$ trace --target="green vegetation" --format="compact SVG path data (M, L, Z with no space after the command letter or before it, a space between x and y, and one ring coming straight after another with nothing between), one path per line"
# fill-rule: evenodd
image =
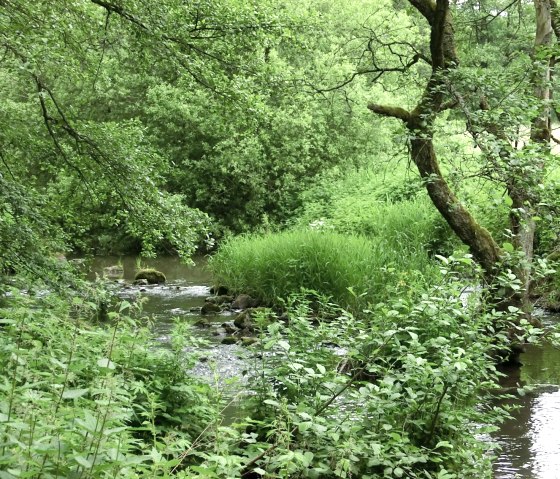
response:
M170 459L178 456L216 416L217 400L207 385L189 377L188 369L193 365L193 358L185 358L180 352L152 347L150 330L141 326L129 314L137 315L137 306L126 302L119 303L118 311L109 312L110 325L105 329L90 323L90 319L95 311L95 304L75 296L71 303L62 302L53 297L32 300L15 293L0 311L1 337L0 358L5 372L0 390L0 469L3 477L70 477L74 475L86 475L90 477L132 477L133 471L150 475L167 474L177 463Z
M480 340L480 332L495 321L495 317L477 314L462 307L460 299L461 284L451 281L431 289L422 300L394 299L379 305L359 320L340 310L327 312L336 320L316 323L316 308L300 296L292 297L288 323L263 326L263 362L255 378L258 394L253 401L263 418L277 418L266 430L277 446L260 460L267 465L268 473L286 477L301 475L305 477L473 477L477 474L486 474L488 461L483 457L485 445L472 437L480 424L498 421L502 411L483 412L477 406L488 393L496 377L496 371L488 355L496 345Z
M408 283L429 281L430 276L435 276L437 270L424 248L407 248L391 238L369 239L362 236L345 235L328 231L298 230L272 234L238 237L222 244L218 253L213 257L210 265L217 282L237 292L245 292L269 304L274 304L281 298L287 298L291 293L305 289L311 289L328 296L337 304L358 311L371 303L381 300L392 294L397 285L403 286ZM407 285L417 288L420 284Z
M346 477L350 475L373 477L412 475L419 478L454 477L483 473L488 465L487 447L473 435L493 428L474 425L495 423L504 413L500 409L480 410L480 402L491 393L497 375L490 355L502 343L482 332L506 318L499 313L481 315L476 306L466 308L461 305L462 280L457 267L472 268L472 261L463 259L449 263L446 278L419 298L391 299L357 318L314 292L312 305L306 293L291 296L286 303L288 322L270 322L270 313L264 309L256 322L260 342L252 346L254 355L248 371L252 393L243 398L243 419L229 426L220 425L225 402L220 393L188 375L196 357L183 349L191 334L185 324L178 325L171 342L172 350L150 345L150 332L130 317L140 305L121 302L109 316L111 324L105 328L89 323L96 306L76 296L71 306L50 296L40 300L13 295L2 310L1 356L7 372L0 390L2 449L0 463L5 477L29 476L84 475L91 477L239 477L248 469L282 477ZM318 309L329 321L317 316Z
M552 123L560 110L555 63L559 42L560 11L553 0L260 0L148 1L140 0L0 1L0 357L0 479L72 477L77 479L163 477L392 478L453 479L490 476L490 456L475 434L503 416L503 410L483 407L496 383L495 362L516 344L544 336L531 322L532 300L558 308L560 273L554 271L560 252L558 153ZM195 252L215 254L209 262L217 284L253 296L274 310L256 308L246 313L248 340L246 394L240 392L244 418L225 425L228 400L218 378L212 387L191 372L198 359L200 328L178 321L164 345L154 341L149 317L145 318L120 265L104 271L114 281L92 285L84 280L88 258L97 254L139 254L138 270L143 258L168 253L188 262ZM166 281L163 272L145 269L136 276L154 284ZM157 292L187 291L172 283Z

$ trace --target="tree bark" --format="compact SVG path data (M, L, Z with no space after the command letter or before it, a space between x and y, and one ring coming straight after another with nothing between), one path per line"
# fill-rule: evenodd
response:
M481 226L461 203L450 188L442 174L433 145L433 129L435 118L445 107L448 74L459 64L455 47L453 23L448 0L409 0L410 4L426 19L431 28L430 45L432 72L422 96L415 108L411 112L399 107L371 104L367 107L376 114L399 119L405 124L410 134L410 150L412 159L425 183L427 191L433 203L455 233L470 249L474 257L485 271L488 280L492 280L503 258L503 252L489 232ZM521 292L514 294L509 290L506 304L513 304L526 310L528 302L535 231L534 213L533 208L538 202L535 196L536 186L541 179L538 175L539 165L529 170L536 171L535 175L527 175L527 169L514 166L512 161L509 178L504 183L513 202L510 217L510 224L516 249L523 253L524 258L516 269L516 273L523 286ZM553 32L553 26L551 9L556 6L555 0L535 0L536 25L535 44L535 66L533 81L535 98L543 103L542 111L531 121L531 144L541 144L544 150L549 147L550 137L550 114L549 110L551 67L550 56L542 54L543 49L550 45ZM509 146L509 141L500 125L484 125L485 130ZM490 105L483 101L482 109L488 109ZM514 155L516 151L510 151L509 155Z
M434 205L461 241L470 247L471 252L476 260L485 271L488 277L492 277L495 272L495 268L500 256L500 249L488 231L476 222L470 212L466 209L453 192L441 173L431 138L414 138L411 142L411 152L412 158L417 167L422 178L425 182L427 191Z
M551 130L550 119L551 79L552 57L550 53L542 55L543 50L551 46L553 37L552 6L550 0L534 0L536 24L535 40L533 60L533 79L534 97L542 103L540 112L531 122L530 139L533 147L537 146L537 154L531 169L512 172L511 179L507 186L509 195L512 200L510 223L514 244L517 250L523 253L523 260L515 269L515 273L522 284L523 289L519 296L524 310L529 312L529 304L536 224L534 219L536 206L539 202L538 193L538 185L542 179L542 170L544 166L543 156L549 153L550 149Z

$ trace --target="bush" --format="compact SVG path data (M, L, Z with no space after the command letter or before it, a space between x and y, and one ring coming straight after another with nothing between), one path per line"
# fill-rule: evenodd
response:
M194 467L186 477L240 477L243 473L282 478L296 477L323 478L359 477L363 478L400 477L429 478L490 477L491 470L490 444L480 440L480 435L496 429L483 424L497 424L505 414L499 407L484 407L485 401L492 401L498 375L491 356L504 337L487 335L488 328L507 318L499 313L481 314L475 301L466 306L462 303L463 281L455 280L458 267L472 275L473 262L466 257L450 263L441 283L426 291L421 299L393 298L358 317L328 303L327 299L317 296L313 304L307 300L307 294L292 295L284 320L270 323L263 317L260 323L262 341L255 348L254 372L249 375L253 392L244 405L253 412L239 426L242 430L226 450L229 457L208 456L203 464L204 474L194 476ZM335 318L326 322L316 315L316 300Z
M376 173L366 170L339 178L327 178L307 192L304 199L304 205L293 225L298 228L310 226L316 228L327 229L340 233L363 235L374 238L382 238L395 248L416 249L445 255L450 254L457 243L452 232L428 197L419 179L408 177L398 172L389 180L381 173Z
M234 291L248 293L268 303L273 303L303 289L311 289L328 296L336 303L356 310L387 295L391 285L404 285L415 275L414 271L422 271L428 279L436 271L425 250L392 238L377 238L369 239L363 236L345 235L329 231L295 230L286 232L236 237L224 243L209 263L217 281Z
M143 472L153 478L168 473L177 463L175 458L187 449L213 419L214 411L209 387L187 374L185 362L172 350L151 347L151 333L126 314L132 306L126 302L121 303L119 312L110 312L111 326L107 328L89 325L84 319L91 316L94 305L76 296L71 306L53 296L31 300L13 290L9 307L0 311L0 360L4 372L0 387L0 469L2 477L136 477Z

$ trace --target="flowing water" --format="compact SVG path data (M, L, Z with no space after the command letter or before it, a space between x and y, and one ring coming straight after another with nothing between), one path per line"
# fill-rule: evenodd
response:
M221 344L227 334L221 325L233 321L233 313L228 311L215 315L202 315L200 311L206 297L210 296L211 276L206 267L205 257L194 258L195 266L184 265L176 258L170 257L142 260L142 266L153 268L164 273L167 279L166 284L139 286L132 284L137 268L135 257L124 257L98 257L92 262L89 279L104 275L104 269L116 265L122 266L123 273L112 276L119 296L124 299L130 299L141 296L147 301L143 304L143 314L153 319L154 324L153 329L155 338L162 346L170 342L170 333L176 321L185 321L194 326L190 334L206 341L200 361L193 369L193 373L219 382L221 386L227 385L235 390L235 379L242 377L247 365L247 350L238 344Z
M525 385L532 387L534 391L510 401L510 404L520 406L502 426L493 438L502 446L502 451L494 465L494 479L560 479L560 351L548 344L535 346L528 346L520 358L523 366L509 371L504 385L510 387ZM552 323L560 321L560 316L544 318L546 322Z
M165 285L137 286L132 285L136 267L135 257L102 257L93 261L91 278L102 274L104 268L119 263L124 267L118 288L120 297L133 297L140 294L148 299L143 311L155 319L154 335L162 345L169 341L169 334L174 322L184 320L200 325L194 327L193 334L208 341L203 360L194 369L194 373L209 378L218 378L223 383L230 379L242 376L247 364L246 350L237 344L227 345L221 343L226 334L220 324L232 321L232 313L227 312L216 316L202 316L199 311L206 297L210 295L211 276L206 267L204 258L195 259L196 266L185 266L175 258L160 258L146 261L147 265L163 272L168 277ZM501 447L501 452L494 465L494 479L560 479L560 351L549 345L529 346L521 358L522 368L515 368L508 371L503 385L514 389L524 385L533 386L533 391L523 396L510 400L510 404L519 406L512 418L503 424L493 438ZM549 317L545 319L550 323L560 321L560 317Z

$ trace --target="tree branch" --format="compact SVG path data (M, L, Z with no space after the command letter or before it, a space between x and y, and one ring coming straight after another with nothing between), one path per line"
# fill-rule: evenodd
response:
M433 0L409 0L409 3L417 9L426 19L431 26L434 19L434 15L436 8L436 2Z
M410 112L400 107L395 107L370 103L368 105L368 109L377 114L382 116L395 118L401 120L406 123L410 120L411 116Z
M373 81L375 81L381 77L384 73L396 72L403 73L405 72L419 61L422 57L419 55L415 55L409 62L401 67L378 67L374 64L374 68L361 69L355 72L348 78L339 84L329 88L319 89L321 88L314 88L315 91L321 93L330 92L342 88L350 83L358 76L366 74L375 74Z

